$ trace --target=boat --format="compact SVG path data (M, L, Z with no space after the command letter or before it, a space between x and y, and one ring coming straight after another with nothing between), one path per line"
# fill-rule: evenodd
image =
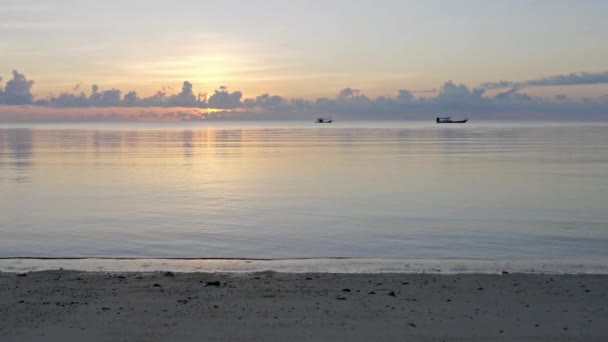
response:
M315 122L318 123L332 123L333 121L333 119L331 117L327 118L320 117L318 118L317 118Z
M436 119L436 123L465 123L469 120L466 118L462 120L454 120L450 117L437 117Z

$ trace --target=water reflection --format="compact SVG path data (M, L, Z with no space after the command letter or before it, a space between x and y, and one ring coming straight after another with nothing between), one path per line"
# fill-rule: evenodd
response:
M468 257L558 256L575 251L604 255L608 242L605 205L608 188L608 126L588 127L467 126L455 128L401 124L393 127L362 126L358 127L181 127L136 126L0 129L0 251L0 255L47 255L78 256L87 255L118 256L228 257L317 257L321 256ZM23 209L37 213L29 216Z
M183 131L182 135L183 145L182 143L183 148L184 158L187 160L192 158L193 154L193 132L190 130L187 130Z
M33 134L31 129L23 128L18 129L0 129L0 152L5 156L2 159L1 163L6 164L13 176L12 179L17 182L27 182L31 179L30 169L32 165L33 147Z

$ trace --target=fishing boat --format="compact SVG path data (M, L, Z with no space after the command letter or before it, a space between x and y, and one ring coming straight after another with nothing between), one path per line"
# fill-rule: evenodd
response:
M436 123L465 123L469 120L466 118L462 120L453 120L452 117L437 117L436 119Z
M330 117L326 118L322 117L318 117L320 118L317 118L315 122L318 123L332 123L333 121L334 120Z

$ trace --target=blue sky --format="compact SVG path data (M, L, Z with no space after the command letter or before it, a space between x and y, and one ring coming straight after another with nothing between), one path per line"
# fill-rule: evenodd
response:
M36 82L31 90L36 98L89 89L96 84L102 89L120 88L123 95L134 90L141 97L149 96L164 88L167 93L178 93L186 79L193 84L196 92L211 93L221 85L252 98L264 93L311 100L321 97L332 97L345 88L357 89L369 97L394 96L399 89L407 89L417 97L437 91L449 79L473 89L492 82L509 81L513 84L571 73L600 73L608 70L608 44L604 41L608 30L608 1L407 1L380 0L280 1L143 1L3 0L0 10L0 74L6 83L14 68ZM545 97L565 95L573 98L600 97L608 94L607 82L596 82L591 84L526 86L526 95ZM507 89L487 89L486 95L495 95Z

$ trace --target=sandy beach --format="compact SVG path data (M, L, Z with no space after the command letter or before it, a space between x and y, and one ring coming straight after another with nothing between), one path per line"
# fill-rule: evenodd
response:
M608 338L608 275L478 274L372 274L286 273L266 272L238 274L152 272L142 273L112 273L69 271L42 271L27 273L0 273L0 341L261 341L280 340L305 341L392 341L415 340L434 341L473 340L479 341L500 340L600 341Z

